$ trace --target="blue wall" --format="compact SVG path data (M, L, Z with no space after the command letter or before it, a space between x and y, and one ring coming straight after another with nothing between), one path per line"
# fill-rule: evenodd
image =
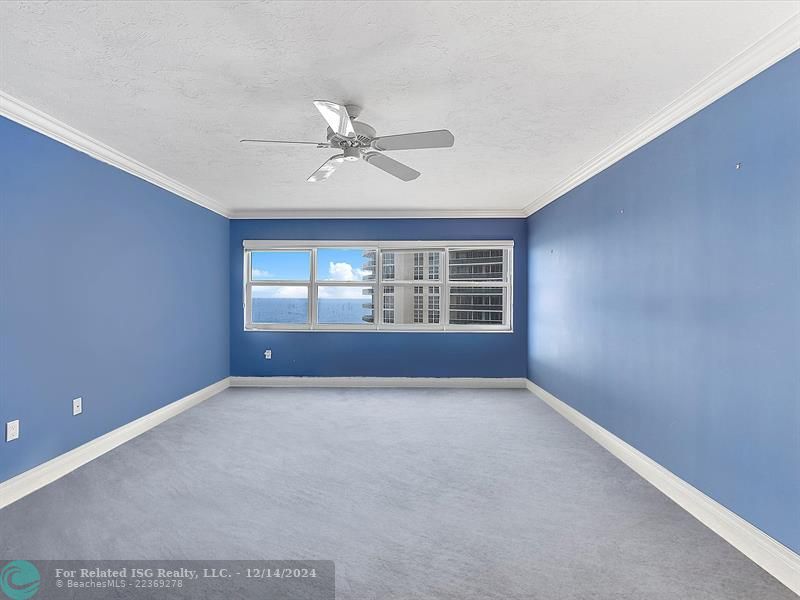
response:
M529 218L529 309L528 376L538 384L789 547L800 552L800 53L795 53Z
M445 219L375 220L231 220L230 247L230 284L231 376L342 376L463 377L525 377L525 340L527 331L526 298L526 225L523 219ZM244 332L243 327L242 294L243 239L360 240L428 240L511 239L515 240L514 299L514 333L410 333L388 332ZM263 353L267 347L273 350L273 360L264 360Z
M228 375L403 376L528 377L791 548L800 552L800 135L800 54L796 53L527 219L445 220L226 220L167 192L0 118L0 423L20 418L23 433L17 442L0 444L0 482ZM242 321L242 239L507 239L515 239L514 334L244 332ZM84 397L84 415L71 417L71 398ZM275 358L265 362L262 352L270 347Z
M21 439L10 443L0 440L0 482L229 375L228 325L228 224L227 220L148 183L0 117L0 401L0 423L21 419ZM71 400L82 395L85 412L74 418L71 413Z

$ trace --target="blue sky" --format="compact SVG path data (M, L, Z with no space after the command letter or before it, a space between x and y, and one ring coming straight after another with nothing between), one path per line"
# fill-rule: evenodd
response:
M310 266L310 253L306 251L298 252L252 252L252 280L309 280Z
M310 253L306 251L298 251L276 252L252 252L252 277L253 281L296 280L304 281L309 279ZM368 259L363 256L364 249L334 248L322 248L317 251L317 280L322 281L360 281L373 277L373 272L361 269ZM277 286L265 288L254 288L254 297L303 298L307 296L306 288L295 286ZM322 286L320 290L320 298L364 298L361 287L332 287Z
M253 280L309 280L310 253L306 251L288 251L286 252L252 252L252 260ZM365 279L368 274L361 269L367 260L363 255L363 249L333 248L319 249L317 255L317 279L322 280L357 281Z

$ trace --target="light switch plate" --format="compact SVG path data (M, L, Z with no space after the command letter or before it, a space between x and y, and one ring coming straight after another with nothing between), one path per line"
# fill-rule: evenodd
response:
M6 423L6 441L8 442L13 441L19 438L19 428L20 430L19 420L15 420Z
M78 415L82 413L82 397L78 397L78 398L73 399L72 404L73 416Z

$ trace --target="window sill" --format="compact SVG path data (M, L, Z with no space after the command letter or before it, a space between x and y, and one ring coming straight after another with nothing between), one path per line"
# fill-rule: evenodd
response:
M460 328L412 328L390 327L375 328L373 327L338 327L334 326L324 327L293 327L271 326L264 326L262 327L244 327L243 332L298 332L331 333L355 332L364 333L437 333L441 334L462 333L477 333L484 334L488 333L503 334L509 334L514 333L514 329L488 327L480 329Z

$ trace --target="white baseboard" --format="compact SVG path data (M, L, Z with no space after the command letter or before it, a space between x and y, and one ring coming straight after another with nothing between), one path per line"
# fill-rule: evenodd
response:
M244 387L408 387L525 388L525 378L415 378L393 377L227 377L217 382L131 422L12 478L0 483L0 509L47 485L107 452L231 386Z
M800 595L800 556L674 474L616 436L531 381L526 379L526 386L530 391L676 503L794 592Z
M230 386L235 387L396 387L400 388L415 387L460 388L525 388L527 379L523 378L486 378L434 377L284 377L280 376L268 377L234 377L230 377Z
M619 438L526 378L427 378L381 377L228 377L108 433L0 484L0 509L54 481L107 452L231 386L236 387L404 387L525 388L529 390L692 515L793 591L800 595L800 556L706 495Z
M198 404L229 387L229 377L219 381L167 405L42 464L1 483L0 484L0 509L41 488L135 437L147 431L182 412Z

